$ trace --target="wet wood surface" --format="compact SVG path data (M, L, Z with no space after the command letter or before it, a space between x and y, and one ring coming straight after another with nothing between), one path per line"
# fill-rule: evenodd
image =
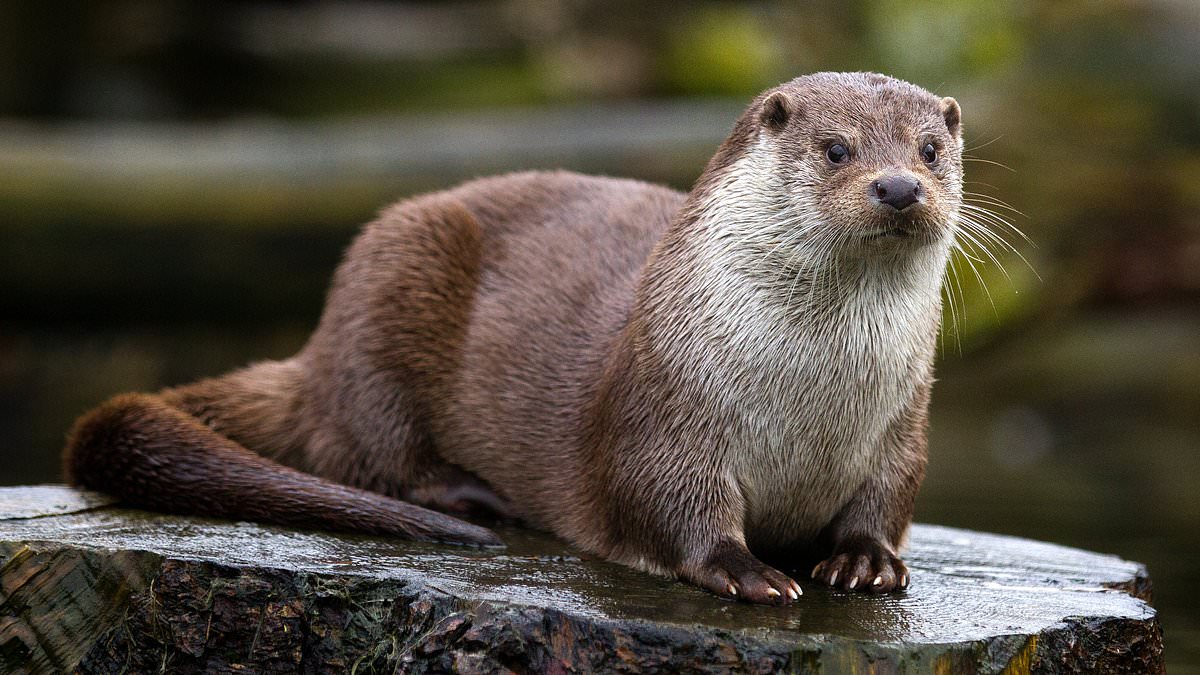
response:
M0 488L0 672L464 672L559 672L1135 673L1162 672L1162 640L1145 567L1118 558L1034 541L926 525L914 526L908 559L914 582L909 592L879 598L832 591L799 577L806 595L790 608L759 607L722 601L692 587L579 555L551 537L514 527L499 529L509 548L486 551L165 515L123 509L102 496L57 486Z

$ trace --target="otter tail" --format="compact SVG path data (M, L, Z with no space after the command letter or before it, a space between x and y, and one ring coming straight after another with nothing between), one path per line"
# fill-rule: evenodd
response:
M345 486L299 471L252 452L174 404L180 397L169 391L162 394L126 394L115 397L80 418L71 431L63 455L65 474L71 484L110 493L129 505L177 514L222 517L320 529L392 535L418 540L484 546L503 545L492 531L431 510L378 494ZM260 413L265 399L257 396L254 405Z

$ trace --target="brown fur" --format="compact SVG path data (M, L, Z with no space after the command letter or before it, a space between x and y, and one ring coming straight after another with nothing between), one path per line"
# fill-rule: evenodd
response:
M787 602L800 592L795 582L749 553L752 548L794 566L801 549L822 541L833 553L813 574L822 581L879 592L907 586L907 571L897 557L924 470L926 413L939 311L940 260L961 195L958 105L884 76L821 74L795 80L757 98L738 122L689 195L639 182L556 173L525 173L487 179L398 203L365 228L339 267L318 329L298 356L152 395L122 395L80 418L68 442L64 459L68 478L149 508L480 544L496 543L490 532L402 501L456 512L479 508L518 517L606 558L683 578L718 593L761 602ZM921 178L924 203L910 213L890 213L867 198L867 185L882 172L904 169ZM822 159L834 137L851 144L856 162L837 168ZM923 166L915 144L936 141L945 163ZM816 248L822 228L835 244ZM829 253L818 267L808 250ZM887 236L862 236L882 227Z

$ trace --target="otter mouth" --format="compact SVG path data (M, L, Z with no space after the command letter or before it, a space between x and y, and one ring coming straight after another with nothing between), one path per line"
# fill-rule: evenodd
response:
M887 238L910 238L914 236L914 232L900 227L892 227L866 233L864 239L873 240Z

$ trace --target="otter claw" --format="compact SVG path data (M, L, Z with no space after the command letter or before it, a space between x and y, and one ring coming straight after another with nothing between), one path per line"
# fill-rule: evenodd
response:
M906 588L909 581L907 568L885 543L872 540L851 541L840 544L835 550L832 556L818 564L813 571L813 577L828 586L855 592L888 593Z
M753 556L741 543L725 542L716 546L704 565L694 570L683 570L679 575L724 597L738 600L771 605L786 605L798 597L800 593L791 591L794 581L781 572L766 565Z

